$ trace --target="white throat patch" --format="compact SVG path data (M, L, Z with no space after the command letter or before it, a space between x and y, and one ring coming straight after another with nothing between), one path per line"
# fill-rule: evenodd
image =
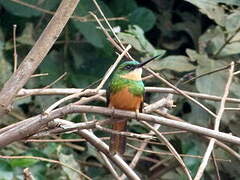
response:
M129 73L122 75L120 76L123 78L131 80L137 80L137 81L141 80L142 70L142 68L138 68L134 70L129 72Z

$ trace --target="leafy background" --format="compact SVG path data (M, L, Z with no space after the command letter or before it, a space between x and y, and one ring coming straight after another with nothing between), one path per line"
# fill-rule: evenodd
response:
M162 61L155 61L149 65L152 69L163 74L170 82L175 83L183 76L194 74L199 75L227 65L232 61L239 62L240 36L240 0L153 0L149 1L131 0L104 0L98 2L107 17L124 17L125 20L110 21L112 26L120 28L119 37L124 44L132 44L131 54L137 59L141 60L158 54L162 55ZM83 88L100 78L116 58L115 51L91 17L89 10L99 15L92 1L86 0L81 0L74 14L82 18L72 18L64 29L60 37L35 73L48 73L48 76L33 78L26 84L25 88L41 88L51 83L67 71L67 76L62 80L57 82L53 87L69 88L73 87ZM13 72L13 38L12 34L13 24L17 24L17 50L19 63L27 54L53 15L38 10L34 8L30 8L11 0L0 0L0 89ZM94 179L113 179L108 170L101 164L102 160L94 148L85 142L77 143L28 143L18 142L1 149L0 150L1 155L30 155L43 157L51 159L56 159L84 172ZM20 159L10 160L0 159L0 180L23 179L22 172L25 167L29 167L35 179L78 179L79 175L68 169L55 164L32 159ZM16 100L13 112L1 118L0 126L3 127L41 112L63 96L36 96ZM179 167L164 172L165 168L172 167L177 163L173 160L169 161L151 172L149 168L154 164L154 160L162 160L172 157L154 154L144 153L150 160L141 162L136 169L142 179L186 179ZM212 128L214 123L209 115L204 111L181 96L174 96L176 108L172 109L171 113L178 116L191 123ZM179 84L180 88L185 90L222 96L228 73L224 70L198 79L187 84ZM178 152L184 154L203 155L207 142L200 137L192 134L184 134L167 136ZM224 161L218 161L220 174L223 179L239 179L240 175L239 168L239 161L215 146L215 154L217 158L230 159L231 163ZM240 136L239 112L226 112L222 120L220 131ZM59 4L60 0L21 0L49 11L55 11ZM231 97L240 98L240 81L238 75L233 81L230 93ZM184 158L185 163L194 175L202 159ZM203 179L215 179L215 173L213 164L210 160ZM146 129L133 120L129 125L129 130L134 132L143 133ZM150 144L146 149L160 152L166 152L166 146ZM202 100L200 101L216 112L220 103ZM159 94L147 94L146 102L153 102L165 95ZM144 83L149 86L166 86L155 80L149 80ZM75 122L83 121L81 115L71 115L66 118ZM128 147L126 159L129 161L136 152ZM63 138L80 138L72 134L59 136ZM100 115L91 115L87 118L103 119ZM101 132L95 132L100 137L109 135ZM162 127L160 131L170 131L170 128ZM130 141L128 142L137 146L138 142ZM230 146L235 149L239 153L239 147ZM228 104L229 107L237 107L233 104ZM239 69L238 64L235 69Z

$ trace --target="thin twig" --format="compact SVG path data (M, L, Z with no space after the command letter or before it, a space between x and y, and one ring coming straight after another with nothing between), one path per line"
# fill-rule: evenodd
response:
M22 89L19 91L17 96L36 95L69 95L82 92L83 90L83 89L71 88L52 88L48 89ZM223 97L211 95L200 93L196 93L188 91L181 91L188 95L190 95L189 96L198 98L203 99L215 101L221 101L221 98ZM170 93L179 95L180 93L171 88L153 87L145 87L145 92L156 93ZM240 103L240 99L234 98L227 98L226 100L227 102L236 103ZM84 89L86 91L87 90L90 92L95 91L94 89ZM102 92L102 90L105 94L105 90L101 89L100 92Z
M37 68L49 51L52 46L59 36L76 7L79 1L80 0L75 0L67 1L63 0L60 4L56 12L44 30L41 35L32 48L28 54L21 63L16 71L4 85L0 92L0 116L1 116L11 111L11 105L18 91L25 85Z
M44 76L48 76L50 74L46 73L42 73L40 74L35 74L31 75L31 78L39 77Z
M127 144L127 146L132 147L130 148L134 149L138 151L141 151L147 153L159 155L164 156L162 155L171 156L175 156L170 152L162 152L150 150L148 150L136 147L130 144ZM203 159L203 156L194 155L188 154L178 154L182 157L186 157L199 159ZM229 162L230 164L231 160L226 159L216 158L217 161ZM210 158L211 160L213 159L211 158Z
M15 23L13 26L13 39L14 53L13 55L14 59L14 72L16 72L18 63L18 60L17 62L18 57L16 47L16 30L17 26Z
M126 53L130 50L132 46L130 45L128 45L121 54L122 55L119 55L117 59L114 63L108 70L104 76L103 79L96 89L97 91L101 89L114 70L117 66L118 64Z
M111 31L119 44L121 47L120 53L121 52L124 50L125 50L125 49L124 45L123 45L113 29L105 16L100 7L96 1L97 0L92 0L97 8L101 15L105 21L105 22L108 26ZM129 53L126 53L126 54L128 58L133 60L133 59Z
M88 91L84 91L82 92L76 93L65 97L59 100L53 104L44 111L44 113L48 114L49 113L54 109L60 105L61 104L69 100L76 98L78 98L86 94L87 92L88 94ZM97 93L96 91L95 89L95 93ZM92 93L94 93L93 90Z
M122 48L118 45L110 35L106 29L104 27L97 16L93 13L91 12L89 12L95 19L99 25L103 32L107 38L108 41L121 52L123 52Z
M80 130L78 133L79 135L83 137L97 149L105 154L110 160L116 164L118 168L122 170L127 176L129 179L136 180L140 180L140 179L136 173L126 164L118 154L114 155L114 156L110 154L109 149L109 147L103 142L98 138L91 132L87 130Z
M172 158L170 157L171 158L168 157L164 159L163 159L148 169L151 171L152 171L161 166L161 165L166 163L167 162Z
M76 105L79 105L86 104L95 100L99 100L105 102L105 98L102 97L103 93L101 93L88 97L83 97L78 101L73 103Z
M234 75L236 75L240 74L240 71L236 71L235 73L234 71Z
M213 57L216 58L221 52L230 41L236 36L239 31L240 33L240 26L234 33L233 35L228 38L225 42L218 50L214 55Z
M138 134L130 132L122 131L121 132L114 130L102 127L100 125L96 124L96 129L107 132L111 134L115 134L118 135L131 137L145 139L151 139L155 138L154 136L146 134Z
M213 150L211 155L213 160L214 168L215 166L216 175L217 177L216 178L217 180L221 180L221 179L218 166L215 156L214 150Z
M184 92L180 90L180 89L176 87L166 80L156 73L150 69L149 68L145 68L146 70L152 74L157 78L173 89L178 92L178 93L182 95L196 104L210 114L214 117L216 117L216 114L214 113L202 104L191 97Z
M224 150L229 153L236 158L237 158L238 161L240 161L240 154L238 153L230 147L223 143L217 140L216 140L215 144ZM209 137L208 139L210 139Z
M229 65L222 67L209 72L201 74L197 76L182 83L180 84L186 84L194 80L201 78L201 77L209 75L214 73L217 72L227 69L231 66Z
M119 180L120 179L117 173L113 167L111 163L105 154L101 152L99 152L100 155L105 163L105 164L109 170L112 174L115 179Z
M47 125L47 123L54 119L61 117L64 115L74 113L85 113L87 112L92 113L96 113L108 115L112 115L112 109L103 107L93 106L81 105L77 105L69 104L69 105L56 109L47 114L38 115L22 121L8 127L3 128L4 130L0 129L0 146L4 146L8 144L22 139L34 134L39 131L39 128ZM157 116L141 113L138 114L138 119L158 124L160 124L180 129L196 133L203 135L212 137L219 140L229 142L240 145L240 138L229 134L194 125L185 122L175 121ZM115 109L114 111L115 115L121 117L136 118L136 114L135 112L120 110Z
M144 151L137 151L137 152L131 162L130 165L131 168L134 169L139 161L141 156L143 152ZM168 103L168 101L172 99L172 95L170 93L163 101L161 105L163 106ZM147 139L145 139L140 146L140 149L143 150L145 149L149 142ZM150 108L144 108L144 112L150 113L150 112L154 111L154 109L153 107L149 107ZM155 110L156 113L159 114L159 112L162 112L162 114L167 112L167 109L165 108L161 108L161 111L157 110ZM160 124L154 124L153 128L156 130L158 130L160 128ZM150 135L154 134L154 131L151 130L148 134ZM122 174L121 179L125 179L126 177L127 176L123 175ZM145 106L147 107L149 106ZM163 117L165 117L164 115Z
M45 161L46 162L58 164L62 166L66 167L76 172L80 175L89 180L91 180L93 179L89 177L82 172L70 166L69 165L56 160L49 159L41 157L33 156L6 156L0 155L0 158L3 159L33 159L41 161Z
M226 84L224 92L220 105L218 113L215 120L214 129L215 131L219 131L220 121L222 117L224 111L226 99L229 93L230 86L233 78L234 66L234 62L232 62L229 71L229 75L228 80ZM211 138L209 143L203 159L201 165L200 165L195 177L194 180L200 180L207 165L208 161L209 158L214 147L214 144L216 140L213 138Z
M226 108L223 110L228 111L240 111L240 108Z
M23 171L24 180L34 180L34 177L33 177L31 172L30 172L29 168L25 168Z
M41 12L52 15L56 14L55 13L54 11L47 10L43 8L36 6L32 4L29 4L29 3L18 0L10 0L10 1L20 4L24 6L38 11ZM83 17L72 15L71 18L74 19L75 19L81 22L91 22L96 20L93 19L89 19L88 16ZM112 18L108 18L108 21L127 21L127 17L114 17ZM106 21L103 19L98 19L101 21Z
M42 88L45 89L51 87L59 81L64 78L67 74L67 72L64 72L63 74L51 83L48 85Z
M113 66L110 67L108 71L105 75L98 87L94 90L96 93L100 90L111 74L116 67L117 65L126 53L131 47L131 45L129 45L125 50L124 52L119 55ZM46 110L45 111L44 113L48 113L64 102L71 99L76 98L78 98L86 92L87 91L82 92L82 91L79 93L77 93L63 98L53 104ZM81 102L79 101L75 103L79 104Z
M40 91L44 89L50 88L51 87L59 81L66 76L67 73L66 72L63 74L51 83L50 84L45 86L46 87L41 88L41 90ZM22 99L30 96L31 95L27 95L25 96L16 98L16 100ZM29 77L32 78L32 77L33 76ZM40 75L42 75L41 73Z
M141 123L142 123L154 132L160 141L163 141L170 151L174 156L180 164L182 167L188 178L188 179L192 180L192 178L189 171L188 170L185 164L180 156L175 149L167 139L158 131L149 124L146 122L141 121Z

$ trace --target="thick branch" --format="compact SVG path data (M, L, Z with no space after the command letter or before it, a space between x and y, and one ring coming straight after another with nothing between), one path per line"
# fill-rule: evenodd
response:
M117 155L110 155L108 147L105 143L95 136L94 134L87 130L81 130L77 133L81 136L85 138L85 139L99 150L102 152L112 161L128 176L128 178L135 180L140 180L140 179L130 167L124 162L120 156L116 154Z
M22 97L22 96L37 95L68 95L82 92L83 90L84 89L70 88L51 88L47 89L22 89L18 92L17 96ZM188 91L182 91L185 93L190 96L198 98L211 100L216 101L221 101L222 97L218 96L211 95L200 93L196 93ZM171 88L153 87L145 87L145 91L147 92L156 93L167 93L180 94ZM226 101L229 102L236 103L240 103L240 99L232 98L227 98ZM86 94L84 95L91 95L97 92L96 91L95 89L89 89L87 91L90 93ZM99 93L105 92L105 90L101 89L103 90L99 90Z
M11 143L25 138L34 134L39 131L40 127L46 126L47 123L53 119L58 118L64 115L72 113L83 113L87 112L96 113L107 115L112 115L112 109L108 108L93 106L79 105L81 106L75 105L70 105L57 109L45 115L39 115L25 120L19 123L21 125L16 125L12 128L6 131L0 135L0 147L6 146ZM215 138L221 141L229 142L240 145L240 138L233 136L229 134L216 131L206 128L194 125L188 123L171 120L157 116L140 113L138 115L138 119L146 121L164 125L180 129L185 130L203 135ZM137 118L135 112L119 110L114 110L114 115L122 117Z
M17 70L5 84L0 93L0 116L10 111L12 102L17 93L26 83L47 54L50 49L62 31L78 3L80 0L63 0L60 5L55 14L41 35L31 50L20 65Z

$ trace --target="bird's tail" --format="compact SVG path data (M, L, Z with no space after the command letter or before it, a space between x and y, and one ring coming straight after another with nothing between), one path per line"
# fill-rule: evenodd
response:
M109 149L111 154L115 154L117 153L121 155L125 152L126 140L126 136L119 135L115 134L112 134L110 140L110 145ZM127 120L120 120L119 122L119 120L115 122L112 127L113 130L121 132L124 131L126 131L127 124Z

